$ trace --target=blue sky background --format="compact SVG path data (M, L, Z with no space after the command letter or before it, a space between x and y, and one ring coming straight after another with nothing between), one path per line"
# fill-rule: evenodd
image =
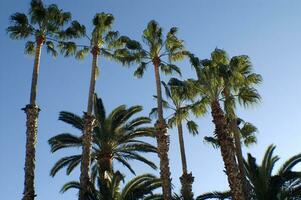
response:
M301 123L300 119L301 111L300 105L301 93L300 67L301 49L301 1L297 0L284 1L278 0L254 1L238 0L223 1L219 0L167 0L163 1L157 0L148 1L136 0L116 0L106 1L100 0L78 1L57 0L55 1L45 1L46 4L55 3L65 10L73 13L73 17L86 25L88 30L91 30L91 20L96 12L111 12L116 18L114 29L140 41L142 31L149 20L156 19L166 32L171 26L179 26L179 37L185 40L187 48L201 58L207 58L215 47L223 48L232 56L243 54L249 55L256 71L263 76L265 82L258 88L264 100L261 104L247 109L239 109L240 116L259 127L258 144L243 151L252 153L260 159L266 147L272 143L277 145L276 153L280 155L282 160L301 152ZM21 109L28 103L33 59L23 53L25 41L11 41L5 31L9 21L9 15L15 12L27 12L30 1L0 0L0 75L0 186L3 199L21 199L23 187L23 174L25 139L25 115ZM86 108L91 58L79 62L72 58L52 58L43 51L39 81L37 102L41 108L37 149L36 182L37 200L70 200L76 198L76 191L71 191L63 195L58 192L63 183L70 180L76 180L79 175L78 170L68 177L63 171L54 178L49 177L50 168L57 159L72 152L62 152L52 155L46 140L58 133L65 132L79 133L65 124L57 120L59 111L66 110L81 114ZM155 93L153 71L150 67L142 80L133 77L134 65L127 69L115 63L100 59L101 73L97 83L96 92L102 97L108 112L122 103L130 106L139 104L145 107L143 114L147 115L156 102L150 97ZM223 163L219 152L203 142L203 136L210 134L214 131L209 114L203 118L197 119L200 129L200 135L195 137L186 135L186 144L188 167L195 177L193 188L196 195L207 191L227 189L227 180L223 172ZM179 179L181 168L176 130L170 130L171 139L170 156L170 163L175 191L179 192ZM144 172L158 173L134 161L133 165L139 175ZM190 66L185 62L180 64L185 78L194 76ZM120 168L130 178L134 177L124 168ZM157 158L153 156L154 161L158 162Z

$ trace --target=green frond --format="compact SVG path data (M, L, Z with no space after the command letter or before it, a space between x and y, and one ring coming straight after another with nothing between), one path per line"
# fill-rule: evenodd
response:
M229 59L227 54L226 51L225 51L221 49L216 48L211 54L211 58L214 64L220 64L225 65L229 64Z
M25 54L27 54L33 56L35 55L35 42L31 41L28 41L25 45L25 51L24 49Z
M165 64L161 63L160 67L161 71L167 75L173 74L174 72L181 76L181 71L179 67L173 64Z
M147 63L145 62L141 62L135 71L134 74L135 77L140 78L144 75L144 73L146 70Z
M28 19L26 15L22 13L16 13L11 16L10 15L11 24L13 24L6 29L6 30L10 37L10 38L15 39L23 39L28 37L34 34L34 29L29 23Z
M51 19L47 16L47 10L44 5L42 1L40 0L32 0L30 6L29 15L30 13L30 20L32 24L37 24L39 27L39 29L43 29L48 21L47 20Z
M149 117L153 119L158 117L157 109L158 111L157 107L153 108L152 108L149 114Z
M198 133L198 126L194 121L190 120L191 121L187 121L187 125L186 123L188 131L193 135L197 135Z
M76 136L69 133L62 133L50 138L48 141L49 144L51 148L51 151L52 153L57 151L58 150L65 148L76 147L81 147L82 143L82 141L81 137Z
M287 172L292 170L293 166L294 167L301 162L301 154L298 154L290 158L283 164L279 170L278 174L283 174Z
M97 94L95 94L94 97L94 116L95 114L97 121L100 123L98 124L103 124L105 120L106 116L105 108L103 102L101 98L98 98Z
M81 159L81 155L74 155L72 156L64 157L57 161L51 169L50 175L53 177L55 176L58 171L65 167L66 167L71 164L71 165L75 165L73 164L75 163L79 164Z
M62 193L64 193L70 189L78 189L78 190L80 189L80 185L78 181L73 181L69 182L63 185L60 191Z
M66 28L66 29L59 32L59 38L62 39L66 40L67 39L79 38L85 36L86 32L86 30L85 26L81 24L77 21L73 20L75 21L72 21L70 26Z
M83 118L73 113L65 111L61 111L59 115L59 120L71 125L76 128L80 130L81 131L83 130L84 126L84 122Z
M62 55L66 57L76 55L77 51L77 46L75 42L59 42L58 47Z
M239 103L245 106L246 106L260 102L261 98L258 92L255 88L245 87L244 87L240 89L238 95L238 99Z
M205 136L204 139L205 142L210 144L215 148L219 148L220 146L220 145L217 138L213 137L211 137Z
M227 192L212 192L203 194L197 197L196 200L201 200L212 199L223 200L230 199L228 200L232 199L231 196L231 192L229 191L225 191Z
M81 60L85 58L89 52L90 48L88 47L84 47L82 48L76 52L75 57L76 59Z
M207 112L207 108L209 104L209 100L206 98L202 98L202 99L193 103L189 106L191 111L192 111L193 114L197 117L202 116Z
M48 54L49 52L53 57L57 57L58 55L57 51L55 49L54 43L51 41L46 41L45 46L46 44L46 49Z

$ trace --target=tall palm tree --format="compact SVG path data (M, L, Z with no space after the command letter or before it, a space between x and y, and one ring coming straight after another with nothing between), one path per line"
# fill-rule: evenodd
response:
M216 49L211 53L211 59L201 60L194 56L190 55L191 59L191 63L195 69L197 76L197 80L190 79L189 82L193 87L195 91L202 99L205 102L210 106L211 110L211 114L213 118L213 122L215 125L215 134L218 140L220 147L221 153L224 163L229 184L232 194L233 200L245 200L246 198L244 192L243 184L241 180L241 177L235 155L235 148L232 136L231 136L224 110L223 110L221 105L223 98L223 91L226 86L226 82L224 79L224 66L228 64L228 60L225 56L224 51Z
M161 180L153 175L151 174L145 174L137 176L126 183L122 190L120 188L121 182L124 181L124 176L118 171L110 174L109 185L109 194L103 194L101 188L103 184L99 178L97 186L96 188L94 184L90 190L88 200L142 200L140 199L147 200L160 200L162 197L162 195L153 193L155 192L153 191L161 187ZM75 181L66 183L62 188L60 192L65 192L71 189L79 189L79 183Z
M76 28L81 26L77 21L73 21L69 29L77 30L77 32L70 33L66 33L64 28L71 20L71 13L63 11L54 4L46 6L41 0L31 0L29 12L27 15L23 13L18 12L10 16L11 24L7 29L7 31L12 39L32 39L35 41L27 41L25 48L25 53L34 56L34 62L31 85L30 98L29 104L23 109L25 112L27 117L26 126L27 127L26 134L26 145L25 170L25 179L23 196L23 200L33 200L36 195L34 187L35 165L35 154L36 150L35 147L37 140L37 135L38 115L40 110L36 102L38 77L39 73L41 52L44 45L46 46L47 53L51 53L55 58L58 54L55 48L55 42L62 39L63 32L67 38L76 38L82 36L82 31Z
M95 124L95 120L92 111L93 106L94 102L93 97L95 90L96 81L98 74L99 76L98 61L99 57L102 56L122 63L123 64L129 64L132 59L135 59L130 56L126 43L131 39L125 36L120 36L117 31L111 31L114 20L114 16L112 14L104 13L97 13L92 20L94 28L93 29L90 36L85 32L85 38L89 40L90 45L79 45L74 42L60 42L60 48L62 53L66 56L70 56L74 55L78 59L83 59L88 53L90 51L92 55L92 63L91 74L88 97L87 111L84 117L85 120L83 132L83 138L81 170L80 182L82 190L80 192L79 199L84 200L84 195L88 186L90 179L91 150L93 137L92 133L93 131L93 127ZM77 29L68 29L67 34L77 32Z
M96 176L103 182L103 186L108 186L108 174L113 171L113 161L117 161L129 169L134 175L135 172L128 161L133 160L141 161L156 170L156 165L140 154L150 152L157 153L156 148L152 145L141 140L142 137L155 137L154 130L153 128L144 126L152 121L146 117L139 117L133 118L133 116L137 114L142 110L142 106L135 106L128 108L123 105L117 107L107 116L101 98L95 97L94 112L96 120L93 135L91 159L92 169L92 182L95 182ZM84 136L78 136L68 133L62 133L49 139L49 143L51 147L51 151L55 152L61 149L81 147L85 144L82 141ZM77 154L61 158L61 159L57 161L51 170L51 176L55 176L58 171L67 166L67 174L71 173L73 169L83 162L81 154ZM60 113L59 120L65 122L82 131L85 129L85 118L69 112L64 111ZM105 191L105 187L101 188Z
M165 90L166 97L169 101L163 100L163 107L172 111L168 118L168 127L172 128L177 126L178 135L182 165L182 175L180 179L182 186L181 191L181 195L184 200L189 200L193 199L192 185L194 178L191 172L188 174L186 157L184 140L183 131L183 123L185 122L189 132L194 135L198 133L198 125L192 120L190 120L189 116L191 108L191 102L193 98L193 92L192 94L184 81L181 81L175 78L171 78L167 84L162 81L162 84ZM153 108L150 115L157 114L157 108ZM203 115L206 111L206 108L201 106L199 102L198 107L203 109Z
M256 159L250 154L248 154L248 159L244 162L249 183L251 184L250 198L256 200L296 200L301 198L301 172L297 171L293 171L293 168L301 162L301 154L298 154L290 158L281 166L276 174L272 172L276 164L279 160L279 157L273 155L275 149L275 145L270 145L267 149L260 165L256 164ZM212 193L207 193L199 196L196 200L214 199L231 199L231 192L214 192Z
M155 125L157 130L157 138L158 150L160 161L160 174L162 181L162 185L164 200L171 200L171 183L169 163L168 153L169 147L169 139L166 128L166 123L163 116L162 95L161 89L160 70L167 74L174 72L180 73L180 69L175 65L170 62L182 60L185 56L187 52L184 47L183 41L179 39L176 35L177 31L176 27L171 28L165 37L163 37L162 29L155 20L151 20L148 24L146 28L143 32L142 39L146 46L145 50L139 43L133 41L129 43L132 51L135 52L133 57L135 61L139 62L139 65L134 74L138 78L142 77L146 69L148 64L152 63L154 68L156 84L157 100L158 119ZM168 61L163 60L166 56Z
M224 89L223 94L225 99L224 108L228 120L230 132L233 134L234 138L236 154L237 159L239 168L241 174L242 180L244 187L246 196L248 196L250 187L247 184L246 176L244 167L242 150L241 145L241 135L239 131L238 124L238 119L235 112L236 104L239 104L245 107L249 105L255 104L259 102L261 98L254 86L258 85L262 80L262 78L259 74L253 73L253 68L251 63L249 57L245 55L232 57L224 67L225 73L223 73L226 87ZM226 52L224 52L226 58Z

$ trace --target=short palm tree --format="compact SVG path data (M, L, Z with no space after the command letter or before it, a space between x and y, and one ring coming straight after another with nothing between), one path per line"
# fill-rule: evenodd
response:
M172 111L168 118L168 127L172 128L177 127L182 165L182 175L180 179L182 186L181 191L181 195L184 200L189 200L193 199L192 185L194 178L191 173L188 173L187 166L186 156L185 152L185 148L183 132L183 123L186 123L189 132L194 135L198 133L198 125L194 121L189 118L193 96L193 92L192 94L184 81L181 81L175 78L171 78L167 84L162 81L162 85L164 86L166 96L168 101L163 100L163 107ZM150 114L157 114L157 108L153 108ZM206 111L205 106L203 108L198 101L198 107L203 109L203 114Z
M99 177L104 186L108 182L107 174L113 172L113 161L117 161L129 169L132 173L136 174L128 161L133 160L141 161L156 170L156 165L140 154L150 152L157 153L156 148L152 145L141 140L142 137L155 137L154 130L152 127L145 127L152 121L146 117L139 117L133 118L133 116L137 114L142 110L142 106L135 106L128 108L123 105L117 107L107 116L104 107L100 98L95 97L94 114L96 118L96 125L93 132L93 137L91 158L92 170L92 182L95 182L96 177ZM49 139L49 143L51 147L51 151L55 152L61 149L72 148L76 147L79 148L83 146L83 136L78 136L68 133L62 133ZM57 161L51 170L51 175L53 176L60 170L65 167L67 167L67 174L69 174L81 163L83 158L81 154L77 154L61 158L61 159ZM59 119L82 131L84 128L84 118L72 113L64 111L60 113Z
M146 28L143 32L142 39L146 46L145 50L139 43L132 41L129 45L134 53L134 60L138 62L139 65L134 75L139 78L143 76L148 64L152 63L154 68L156 84L157 98L158 121L156 122L158 150L159 154L160 162L160 173L162 181L162 185L164 200L170 200L171 196L171 183L169 163L168 155L169 145L169 139L167 133L166 127L166 123L163 116L162 95L161 89L160 70L167 74L174 72L180 73L180 69L175 65L170 62L178 61L183 59L187 53L184 47L183 41L179 39L176 35L177 31L176 27L171 28L165 37L163 37L162 29L155 20L151 20L148 24ZM168 61L163 60L166 56Z
M279 169L277 173L273 174L273 170L277 161L279 160L279 156L274 156L273 153L275 149L275 145L270 145L267 149L263 158L261 165L259 167L256 163L256 159L250 154L248 154L248 158L245 165L247 176L252 186L254 195L257 200L296 200L301 198L301 172L297 171L293 171L294 167L301 162L301 154L298 154L288 159Z
M111 30L113 25L114 19L114 15L107 13L97 13L94 17L92 21L94 26L90 36L89 37L85 30L84 34L86 39L88 39L89 43L88 45L79 45L73 41L69 42L60 42L60 48L62 53L66 56L70 56L74 55L78 59L83 59L90 51L92 55L92 65L90 83L89 87L87 111L85 114L85 120L83 132L82 160L81 165L81 171L80 182L82 190L80 192L79 199L84 200L83 197L86 192L90 179L91 150L93 137L92 131L95 124L95 120L92 113L93 103L93 97L95 90L96 80L99 73L98 66L98 60L100 56L114 60L122 63L123 64L127 64L133 59L129 54L128 50L126 47L126 42L129 41L129 38L124 36L119 36L119 32ZM68 29L66 32L66 36L68 39L68 33L76 33L78 29Z
M301 154L298 154L288 159L279 169L277 173L273 173L273 170L277 161L279 161L279 157L273 155L275 149L275 145L270 145L267 149L260 165L256 164L256 159L250 154L248 154L248 159L244 162L246 170L247 177L251 187L250 195L250 199L259 200L297 200L301 198L301 172L297 171L293 171L293 168L301 162ZM215 199L231 199L231 192L211 192L213 193L207 193L199 196L196 200Z
M32 77L30 96L30 103L23 109L26 113L27 118L26 127L27 125L26 136L26 145L25 170L25 179L23 196L23 200L33 200L35 196L34 182L35 170L35 148L37 137L38 114L40 110L36 102L38 77L39 73L41 52L44 45L45 45L47 52L56 57L58 54L55 47L55 42L64 39L62 36L64 34L66 38L75 38L83 36L81 30L77 29L77 32L70 33L66 33L64 28L71 21L71 13L67 12L64 12L54 4L47 6L40 0L32 0L30 4L30 9L28 15L18 12L10 16L11 21L11 25L6 29L12 39L27 39L31 38L35 41L28 41L25 46L25 53L35 56ZM75 29L82 26L78 22L73 21L68 29Z
M110 174L109 182L108 193L104 194L101 188L103 185L99 178L98 181L97 187L93 185L91 188L87 199L90 200L149 200L161 200L162 195L153 193L155 192L153 191L161 187L161 180L155 176L151 174L145 174L137 176L126 183L122 190L120 188L121 182L124 181L124 176L118 171ZM79 189L79 183L75 181L66 183L62 188L60 192L65 192L71 189Z
M197 80L190 79L188 82L200 97L205 104L205 102L211 107L211 112L215 126L215 134L218 140L228 179L229 184L232 194L233 200L245 200L244 189L235 155L235 148L232 137L230 133L226 116L224 111L222 108L221 103L223 103L223 91L226 86L226 82L224 79L225 74L224 67L228 64L228 60L225 56L224 51L216 49L211 53L211 59L201 60L194 56L190 54L190 59L191 63L195 69L197 76Z

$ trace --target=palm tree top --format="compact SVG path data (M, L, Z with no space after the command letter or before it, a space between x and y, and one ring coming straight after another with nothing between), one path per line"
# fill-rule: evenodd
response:
M68 38L78 38L83 36L84 28L79 22L75 21L71 21L71 12L65 12L56 5L55 4L51 4L47 6L40 0L32 0L30 4L30 8L27 15L23 13L18 12L10 16L11 25L6 29L11 39L28 39L33 37L35 41L28 41L25 46L25 53L32 55L36 51L34 46L35 42L40 43L46 43L47 52L51 53L53 56L57 56L58 54L55 48L55 44Z
M134 75L139 78L143 76L147 66L150 63L158 65L163 73L168 74L175 72L181 75L180 68L172 63L173 62L183 60L188 53L184 46L184 41L177 37L178 28L174 27L170 28L166 35L163 34L163 30L155 20L151 20L147 25L143 32L142 37L142 41L145 47L137 41L133 40L128 41L128 46L131 51L133 58L132 62L136 62L139 63L138 67L135 72Z
M248 56L244 55L235 56L230 59L227 54L224 50L216 48L211 54L210 59L205 59L201 60L192 54L189 54L190 61L196 72L197 76L197 80L189 79L189 83L192 85L191 89L195 89L195 93L199 94L204 98L215 100L220 100L224 101L227 95L228 99L233 101L227 102L232 104L228 106L233 106L234 102L233 100L237 99L239 103L245 106L252 104L257 103L261 98L258 92L254 87L254 86L262 82L262 76L253 72L253 67L250 60Z
M143 156L144 153L157 153L157 148L147 142L143 141L143 138L155 138L154 128L151 126L146 126L152 122L148 117L134 117L143 110L141 106L133 106L128 108L124 105L119 106L114 109L107 115L102 100L95 95L94 113L96 120L96 125L93 132L92 155L92 180L95 180L98 172L98 163L99 159L104 158L116 161L120 163L127 168L135 175L135 172L129 162L131 160L136 160L144 163L154 169L158 167L150 160ZM81 147L82 143L82 136L78 136L70 133L61 133L49 139L49 143L51 147L51 152L55 152L62 149ZM76 166L80 163L81 155L73 155L64 157L55 164L51 171L51 175L53 176L60 170L65 167L67 167L67 174L70 174ZM81 131L84 129L84 119L82 117L70 112L64 111L60 113L59 120L69 124Z

